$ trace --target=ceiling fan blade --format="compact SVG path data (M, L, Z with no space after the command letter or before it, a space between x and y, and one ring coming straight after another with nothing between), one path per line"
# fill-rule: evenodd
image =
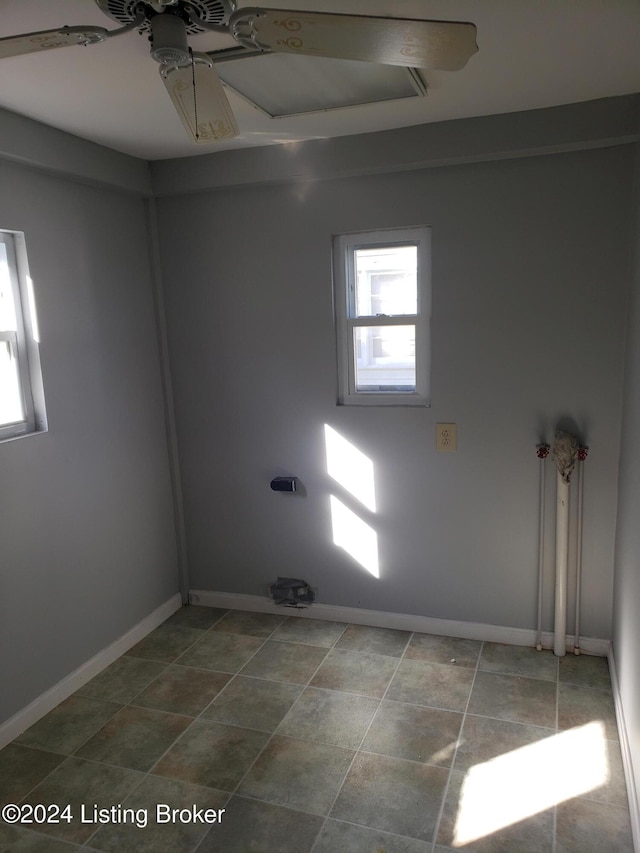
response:
M53 30L42 31L7 37L0 39L0 59L62 47L74 45L86 45L104 41L110 34L105 28L91 26L85 27L79 26L77 27L64 27Z
M385 64L446 70L460 70L477 50L475 25L471 23L443 21L431 21L271 9L241 8L230 17L230 29L235 38L242 44L267 50L373 62Z
M193 63L181 66L160 66L160 73L172 101L190 137L198 144L206 144L235 137L239 132L231 107L212 62L205 54L192 53Z

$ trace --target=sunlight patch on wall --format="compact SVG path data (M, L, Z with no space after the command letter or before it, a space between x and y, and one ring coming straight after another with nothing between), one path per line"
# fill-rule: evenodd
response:
M29 275L27 275L26 280L28 304L28 308L31 321L32 335L34 340L38 343L40 343L40 337L38 320L37 316L33 281Z
M376 511L374 468L372 460L330 426L325 423L325 436L327 463L327 470L330 476L368 509L372 512Z
M600 721L594 721L501 755L484 763L473 766L468 772L463 783L452 846L459 848L548 809L557 804L597 789L609 781L610 775L604 724Z
M379 578L378 544L375 530L344 505L339 499L330 495L333 536L334 544L341 547L374 577Z

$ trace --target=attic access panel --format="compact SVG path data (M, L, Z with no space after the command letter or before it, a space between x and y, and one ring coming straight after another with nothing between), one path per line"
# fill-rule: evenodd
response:
M216 69L223 82L235 92L272 118L281 118L372 103L426 95L427 88L417 69L355 61L274 53L233 62L216 63Z

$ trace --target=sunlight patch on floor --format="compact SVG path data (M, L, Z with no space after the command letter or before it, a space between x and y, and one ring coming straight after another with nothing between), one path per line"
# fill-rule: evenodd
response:
M452 847L458 848L547 810L557 804L597 789L609 782L610 776L604 725L598 720L511 751L473 767L466 774L461 793Z

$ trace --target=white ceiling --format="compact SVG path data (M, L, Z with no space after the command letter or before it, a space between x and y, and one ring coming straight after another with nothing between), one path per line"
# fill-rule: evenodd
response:
M189 156L220 150L353 134L458 118L533 109L640 91L640 0L268 0L260 6L411 18L471 21L477 25L479 52L458 72L423 72L429 88L429 96L284 119L270 119L232 93L228 94L242 133L236 140L209 146L196 146L189 141L160 80L156 63L149 57L147 39L135 32L89 47L72 47L0 61L0 106L125 153L148 159ZM94 24L111 29L119 26L103 14L91 0L0 0L0 37L69 25ZM234 45L233 39L211 33L191 38L191 46L200 51ZM258 5L259 0L240 1L239 6ZM241 61L260 63L261 59Z

